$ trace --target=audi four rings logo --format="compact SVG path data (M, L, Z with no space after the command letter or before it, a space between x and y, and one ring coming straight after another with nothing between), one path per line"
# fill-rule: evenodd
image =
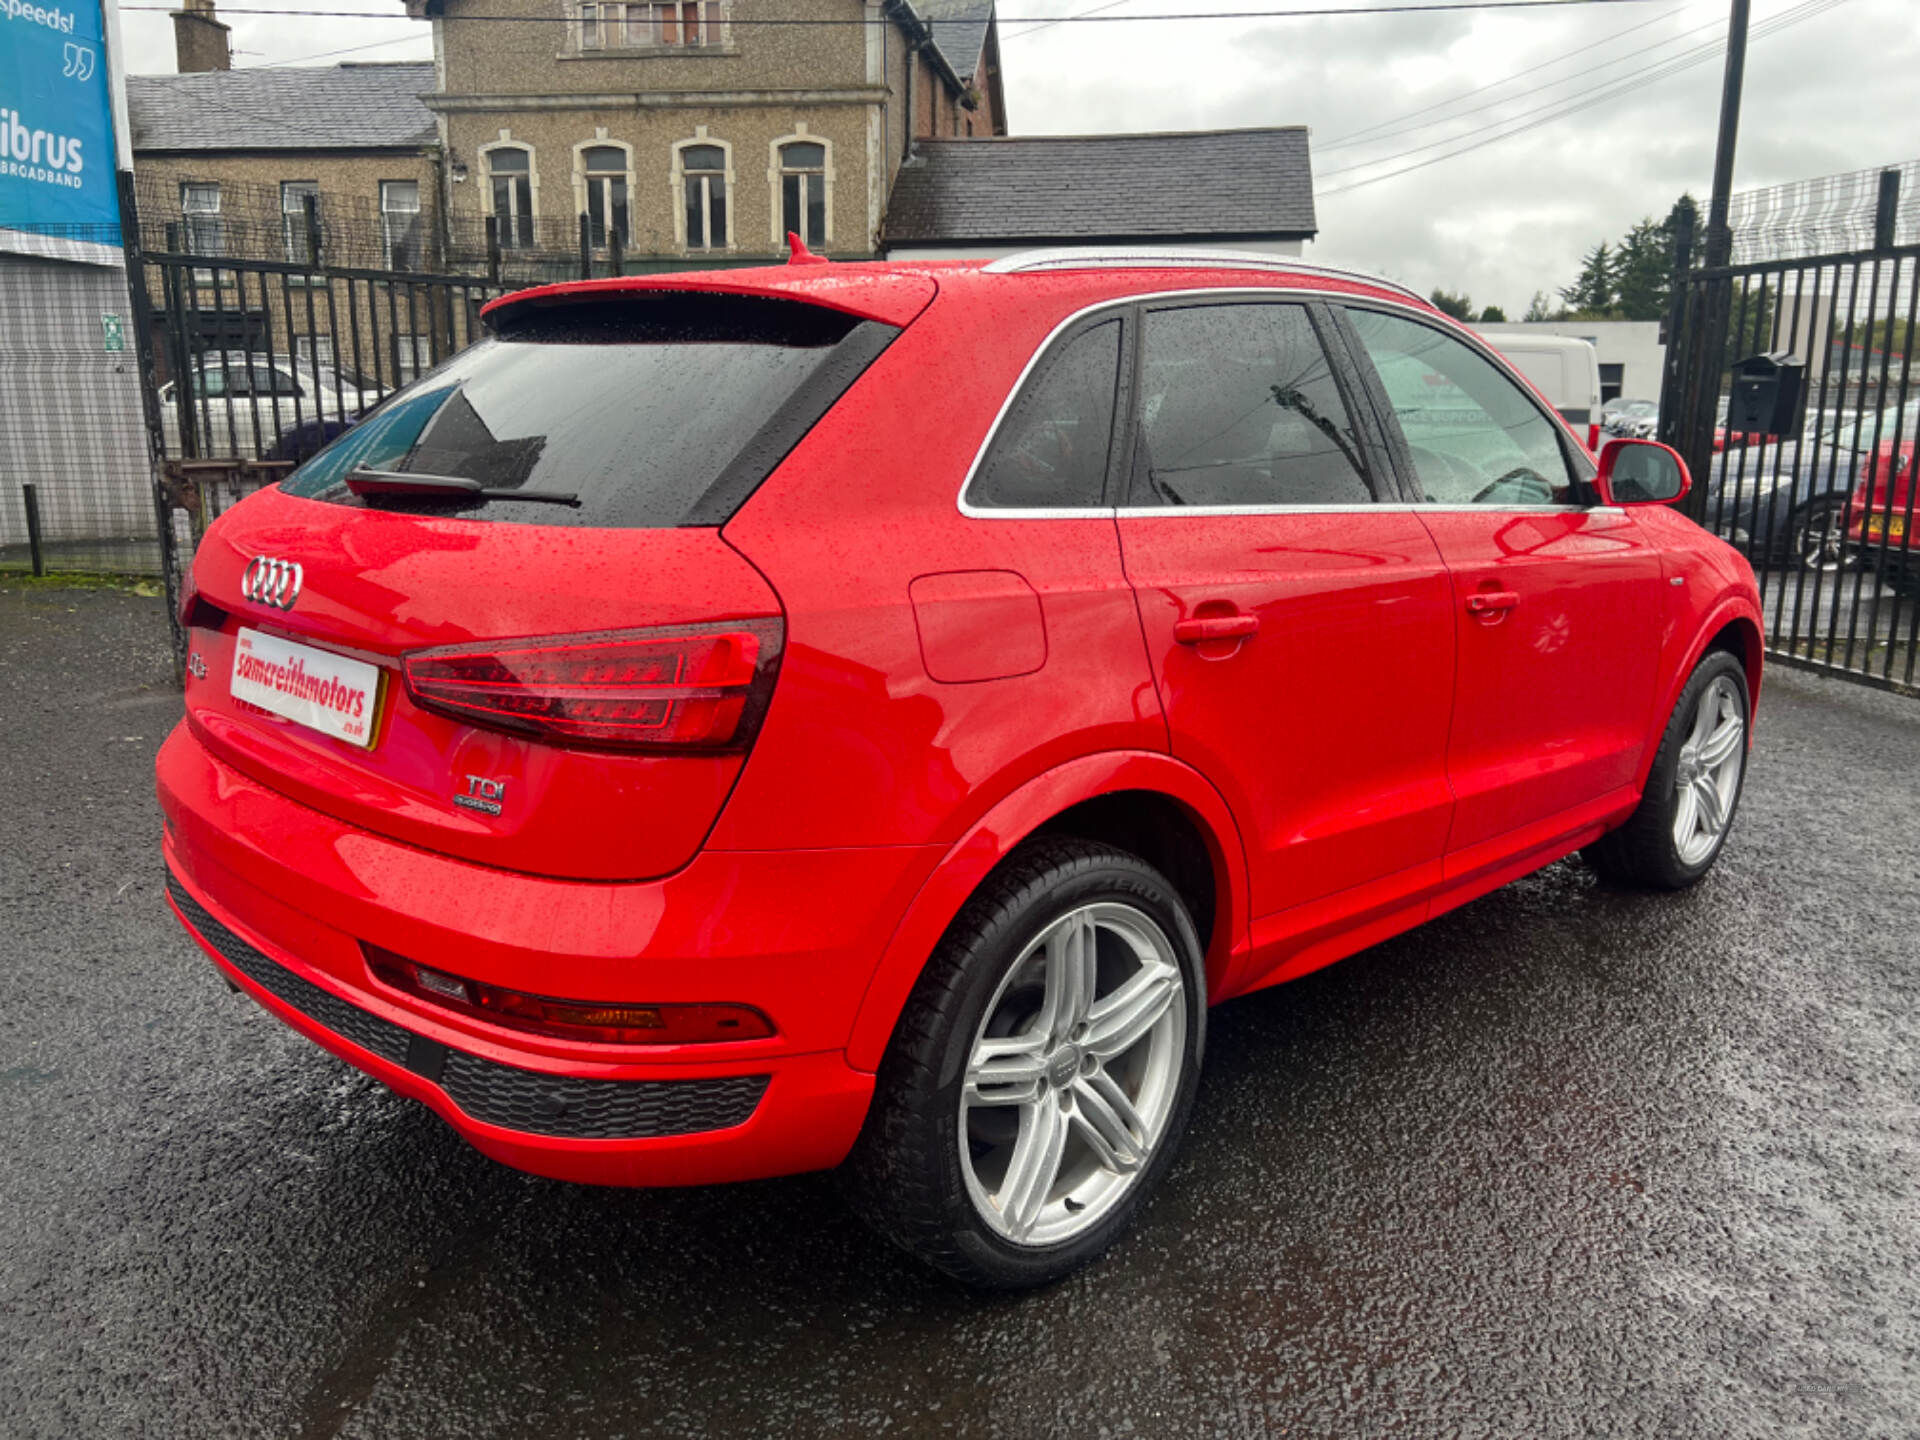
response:
M257 554L249 563L244 573L241 588L245 597L256 602L273 605L284 610L290 610L299 596L303 580L303 569L299 563Z

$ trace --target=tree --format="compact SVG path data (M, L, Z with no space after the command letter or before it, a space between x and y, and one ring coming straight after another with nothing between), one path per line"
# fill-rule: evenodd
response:
M1648 217L1634 226L1619 246L1613 268L1615 302L1623 318L1634 321L1654 321L1664 318L1668 311L1673 265L1673 238L1671 228Z
M1464 292L1457 294L1437 288L1430 295L1431 302L1443 313L1457 320L1464 321L1472 320L1474 311L1471 299Z
M1508 317L1501 307L1494 305L1488 305L1481 313L1479 319L1481 323L1507 323Z
M1523 321L1529 323L1545 322L1552 319L1548 298L1544 291L1536 291L1533 296L1523 317Z
M1614 273L1614 255L1608 244L1603 240L1584 258L1580 274L1572 286L1561 289L1560 294L1572 311L1584 318L1603 318L1613 309L1615 284Z

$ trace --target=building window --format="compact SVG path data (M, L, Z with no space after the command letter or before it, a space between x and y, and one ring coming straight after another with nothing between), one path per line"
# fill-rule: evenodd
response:
M588 146L581 155L591 242L595 248L605 248L609 242L609 226L624 247L631 242L628 196L628 156L624 148L612 145Z
M180 188L183 221L182 236L186 252L195 255L219 257L225 254L225 232L221 212L221 193L219 184L211 182L183 182Z
M727 248L729 235L727 211L726 156L723 146L710 144L688 144L679 149L685 223L685 245L688 250L717 250Z
M379 186L384 258L396 270L420 269L421 253L420 193L418 181L382 181Z
M653 3L589 3L578 6L577 31L581 51L652 47L703 47L724 44L725 10L721 0L657 0Z
M782 234L796 234L809 248L826 244L828 206L825 144L817 141L803 140L782 144L778 151L781 194Z
M491 191L491 212L498 220L498 238L501 246L507 248L526 248L534 245L531 151L521 147L507 146L489 151L487 160Z
M320 211L320 191L317 181L284 181L280 185L284 243L287 262L294 264L309 265L319 263L311 243L306 218L306 204L308 197L313 198L317 229Z

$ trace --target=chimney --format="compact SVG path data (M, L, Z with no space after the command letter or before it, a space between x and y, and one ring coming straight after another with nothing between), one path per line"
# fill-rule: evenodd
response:
M213 0L184 0L183 9L171 13L175 33L177 69L180 74L231 70L230 27L216 18Z

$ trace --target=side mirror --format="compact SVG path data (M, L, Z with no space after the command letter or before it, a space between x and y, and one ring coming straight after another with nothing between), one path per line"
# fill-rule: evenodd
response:
M1595 483L1603 505L1614 506L1672 504L1688 494L1691 478L1679 454L1669 447L1650 440L1618 438L1610 441L1602 451Z

